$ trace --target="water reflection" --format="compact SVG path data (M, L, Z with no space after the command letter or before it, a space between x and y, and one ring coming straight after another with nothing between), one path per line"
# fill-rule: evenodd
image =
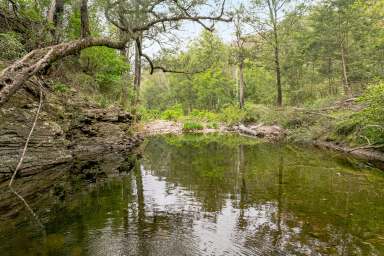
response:
M302 149L289 146L260 144L250 141L243 141L236 137L189 136L181 138L173 137L158 137L148 141L143 158L127 176L119 177L85 188L62 203L54 206L46 219L47 237L44 242L27 222L13 227L0 225L0 255L220 255L384 255L384 202L383 173L373 169L358 168L341 161L335 156L311 149Z

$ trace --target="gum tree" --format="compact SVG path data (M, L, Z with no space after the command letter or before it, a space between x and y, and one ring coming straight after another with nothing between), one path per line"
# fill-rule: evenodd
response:
M125 0L108 0L105 4L105 14L108 21L119 29L125 32L125 36L121 39L117 40L112 37L87 37L42 48L33 50L0 72L0 105L4 104L30 77L38 74L52 63L69 55L77 53L83 49L95 46L104 46L117 49L121 49L125 48L128 42L133 41L140 46L139 35L144 32L151 32L172 30L180 26L182 22L188 21L198 23L206 29L212 30L216 22L221 21L228 22L232 19L226 16L225 11L225 0L219 5L211 6L211 11L206 11L202 14L202 8L207 8L208 3L203 1L185 0L186 1L172 0L148 0L148 3L138 10L132 10ZM160 66L156 66L148 55L140 50L139 55L148 61L150 68L150 73L157 69L165 72L172 71ZM142 24L131 26L129 22L132 13L138 11L142 14L143 20Z

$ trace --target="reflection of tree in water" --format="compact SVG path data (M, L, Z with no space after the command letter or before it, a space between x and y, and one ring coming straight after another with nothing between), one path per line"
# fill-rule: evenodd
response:
M283 251L307 254L312 250L328 254L347 254L357 250L372 251L369 245L365 245L359 237L362 229L369 230L369 234L380 234L380 227L384 226L383 220L377 220L384 212L383 207L379 210L375 207L362 208L358 205L368 199L380 204L384 191L372 183L364 183L361 190L362 181L352 168L335 164L330 155L311 149L304 151L298 148L275 145L259 145L254 146L238 145L230 146L213 142L197 145L160 143L155 146L161 146L160 152L171 152L168 158L153 158L149 151L143 162L146 169L150 169L155 175L164 177L167 181L192 191L198 201L202 203L203 210L216 213L224 210L226 199L231 198L231 206L239 210L237 225L237 236L243 236L245 246L249 248L279 248ZM367 218L373 209L376 222ZM345 208L344 206L352 201L356 202ZM360 224L363 220L368 226ZM165 166L161 170L158 166Z
M142 162L146 170L150 170L157 176L166 177L168 182L181 185L193 191L194 195L203 205L204 209L210 212L220 212L224 206L228 193L234 194L235 189L232 185L236 174L232 172L228 172L229 167L236 157L236 148L223 147L218 143L210 143L206 145L192 145L186 144L179 146L170 146L163 141L163 144L155 140L153 144L147 145L146 153ZM168 151L169 154L163 153Z
M246 255L279 255L281 251L295 255L317 253L328 255L380 254L384 249L379 240L384 226L384 207L381 200L384 196L384 175L361 169L357 172L353 167L337 164L328 154L278 145L252 145L221 141L200 142L176 141L168 143L163 138L150 140L140 166L137 162L135 169L125 177L119 177L100 184L93 185L68 198L64 203L52 208L47 228L49 242L45 252L58 252L63 245L68 255L77 250L90 255L105 255L111 252L129 255L207 255L210 251L201 251L202 248L218 248L228 246L230 253L242 253ZM31 242L23 241L28 247L32 248ZM44 250L35 245L37 252Z
M284 161L283 156L281 153L279 157L278 174L278 185L277 204L277 213L276 211L277 217L277 232L275 232L274 241L273 243L275 247L279 247L279 242L281 238L282 232L281 226L282 210L282 205L283 185L283 175Z
M247 226L247 221L244 215L246 210L244 209L248 207L247 205L248 197L246 181L245 177L244 160L244 144L243 146L242 144L238 146L238 156L236 160L236 166L237 170L236 171L240 180L239 182L240 184L240 195L239 206L240 212L239 216L238 225L239 229L245 229Z

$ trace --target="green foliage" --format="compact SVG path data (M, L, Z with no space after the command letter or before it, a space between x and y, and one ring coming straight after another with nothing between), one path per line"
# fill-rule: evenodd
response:
M200 110L194 109L193 111L189 113L189 116L198 120L206 122L214 122L219 121L220 118L218 114L216 113L210 112L206 110Z
M368 122L376 123L377 124L384 125L384 82L383 82L376 85L370 86L362 97L360 97L359 101L367 105L367 107L362 111L360 115L365 118Z
M83 87L89 86L89 88L85 88L100 94L99 100L102 105L109 105L109 103L118 102L124 90L124 86L127 86L126 82L122 79L124 74L129 71L129 66L122 56L120 56L116 50L105 47L92 47L94 48L89 48L82 51L80 57L80 65L85 74L80 77L86 81L82 86ZM89 80L91 76L93 82Z
M382 82L380 83L369 87L363 96L359 98L360 102L366 105L365 109L356 115L356 120L363 126L360 131L360 136L366 140L366 142L373 144L384 144L384 88L384 83Z
M167 120L177 121L178 120L184 116L182 108L183 107L179 104L177 104L173 106L166 110L161 114L161 118Z
M207 128L212 129L218 129L219 127L219 125L218 124L214 122L215 123L209 123L207 124Z
M358 119L357 119L352 116L348 117L350 118L343 119L336 124L335 131L338 135L345 136L347 136L355 132L358 127L360 126L359 123Z
M125 60L118 54L116 50L105 47L94 47L83 50L80 57L80 64L84 71L93 74L100 87L100 90L105 92L113 89L114 85L116 85L121 79L121 75L129 70L129 66Z
M141 120L145 121L149 121L159 119L161 118L161 114L159 110L153 109L147 109L143 107L140 107L138 111L139 115Z
M69 86L60 82L58 82L54 84L53 89L56 92L60 93L64 93L68 91L69 90Z
M205 129L204 128L204 126L202 124L194 122L187 122L183 124L183 131L187 132L191 132L201 130Z
M0 59L13 60L18 58L25 54L25 50L23 45L21 42L21 37L17 33L11 32L7 32L9 33L0 33Z
M222 112L220 115L221 120L229 125L233 125L239 123L243 121L246 115L246 113L244 110L240 110L237 106L231 106L228 106L222 110Z
M181 104L184 113L188 113L194 110L199 110L213 112L218 112L226 105L233 103L235 96L236 85L229 69L228 58L228 48L216 35L207 32L203 32L198 40L191 43L188 50L172 57L166 56L162 56L166 64L176 70L183 70L192 72L196 71L193 75L175 74L157 74L146 78L143 84L143 101L147 107L153 109L165 110L175 104Z
M250 122L266 122L266 117L271 117L271 108L268 107L264 105L258 104L246 103L245 108L245 118L244 116L245 121Z

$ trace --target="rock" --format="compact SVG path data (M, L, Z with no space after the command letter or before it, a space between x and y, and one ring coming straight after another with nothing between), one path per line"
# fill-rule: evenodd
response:
M130 151L140 144L142 137L135 135L130 132L133 115L118 108L106 109L100 109L93 105L87 104L81 105L81 100L72 98L73 104L64 104L63 99L46 92L42 109L21 168L19 172L20 177L35 175L48 170L57 171L57 166L70 165L79 160L80 156L93 157L107 152ZM10 178L18 162L23 147L32 125L38 105L34 95L25 90L19 90L0 110L0 182Z

